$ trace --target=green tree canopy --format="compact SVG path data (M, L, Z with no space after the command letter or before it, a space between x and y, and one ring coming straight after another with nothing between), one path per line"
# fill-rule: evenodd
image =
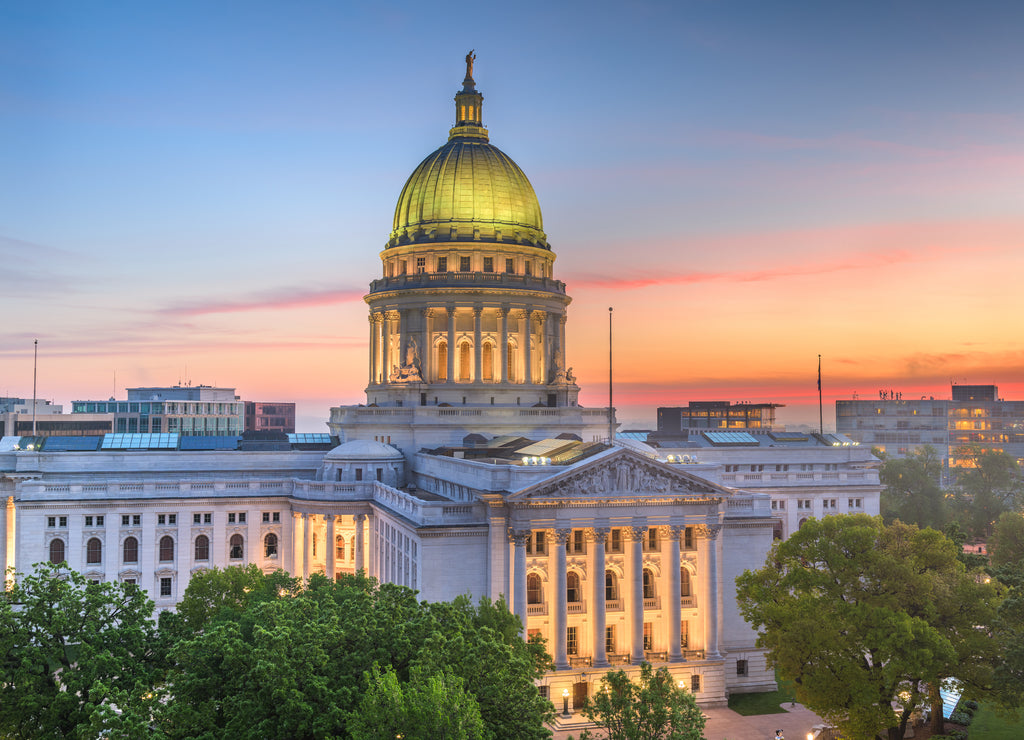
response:
M11 590L0 591L0 735L9 738L65 737L70 738L95 738L90 726L92 714L110 703L112 698L139 697L161 681L165 643L152 620L153 604L139 588L129 584L107 582L90 584L83 575L49 564L38 564L31 575L18 575Z
M997 519L993 534L989 541L988 546L991 562L994 567L1013 566L1024 569L1024 514L1016 512L1004 512Z
M903 458L890 457L882 453L882 464L879 472L880 480L884 487L881 494L881 513L887 523L898 520L924 527L942 528L948 520L948 514L944 491L941 487L942 463L934 448L927 445Z
M869 739L886 733L901 738L912 707L925 699L924 688L953 675L984 687L992 661L992 642L981 627L993 623L996 600L995 589L968 572L958 558L957 547L939 532L898 523L886 527L880 518L857 515L810 520L787 540L775 544L763 569L745 572L737 579L738 601L745 619L761 631L758 644L768 650L768 659L783 678L793 681L798 699L839 727L849 740ZM890 704L902 691L911 694L901 717L895 717Z
M972 467L964 468L958 473L956 498L959 517L974 537L985 538L990 535L997 519L1005 511L1021 511L1024 506L1024 480L1015 459L1006 452L977 448L964 455L972 461Z
M643 661L637 682L632 682L624 671L610 671L603 677L601 686L587 702L582 714L600 727L606 740L704 740L703 731L706 721L692 694L677 686L668 670L663 667L654 670L649 663ZM579 740L588 740L594 737L589 731L584 731Z

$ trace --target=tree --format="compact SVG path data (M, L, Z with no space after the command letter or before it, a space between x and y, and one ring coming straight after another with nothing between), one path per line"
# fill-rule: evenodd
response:
M912 709L948 676L964 678L980 691L986 684L993 661L992 642L982 628L992 623L997 600L994 587L968 573L958 558L957 547L939 532L898 523L886 527L880 518L857 515L810 520L787 540L774 545L764 569L746 572L737 579L739 608L748 622L761 631L757 644L768 649L767 658L783 678L794 681L796 696L814 711L839 726L844 736L853 740L873 738L882 733L901 738ZM902 692L910 695L902 714L896 718L890 705Z
M961 456L969 459L971 466L963 469L958 473L956 501L961 518L970 532L976 537L984 538L991 534L995 521L1004 511L1020 511L1024 502L1024 481L1015 459L1006 452L974 448L960 451Z
M1016 565L1024 568L1024 515L1016 512L1003 512L997 520L992 537L989 541L989 548L991 562L994 567Z
M1015 708L1024 703L1024 564L1018 563L1001 567L995 571L996 578L1008 589L1005 599L1000 603L994 636L999 650L999 659L996 663L993 680L995 696L1004 707Z
M165 644L152 620L153 604L137 586L120 583L90 583L82 575L51 564L38 564L31 575L17 576L12 589L0 593L0 735L11 738L65 737L91 738L97 735L90 730L91 716L117 698L143 694L161 680Z
M632 682L624 671L610 671L603 677L601 688L588 700L582 711L583 715L601 727L607 740L702 740L706 719L690 693L676 685L669 671L663 667L655 671L649 663L643 662L640 667L641 672L637 683ZM584 731L579 740L588 740L593 737L589 731Z
M393 740L398 737L407 740L481 740L485 735L479 707L473 695L467 692L460 678L445 674L425 676L419 671L413 671L409 682L403 686L392 668L388 667L383 672L375 665L367 678L368 687L357 709L348 720L348 729L354 740Z
M880 480L884 487L881 494L881 513L887 523L898 520L924 527L943 528L948 518L948 514L944 491L941 487L942 463L934 448L926 445L903 458L893 458L881 452L882 464L879 472Z

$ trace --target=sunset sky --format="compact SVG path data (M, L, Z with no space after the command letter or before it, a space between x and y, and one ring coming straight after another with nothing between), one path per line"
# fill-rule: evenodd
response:
M124 387L192 382L236 387L243 399L297 401L300 431L324 431L329 406L365 402L368 282L377 277L398 194L417 162L446 141L468 49L476 49L475 75L492 141L528 174L540 200L557 273L572 296L566 354L590 407L607 403L607 308L615 306L616 403L627 426L654 426L654 407L696 400L778 401L782 424L817 423L816 359L822 354L826 428L833 425L835 398L876 397L880 388L947 398L950 382L998 384L1002 398L1024 398L1024 8L1021 2L530 2L500 3L362 2L7 2L0 3L0 309L0 395L31 397L33 339L39 339L38 395L56 402L124 396Z

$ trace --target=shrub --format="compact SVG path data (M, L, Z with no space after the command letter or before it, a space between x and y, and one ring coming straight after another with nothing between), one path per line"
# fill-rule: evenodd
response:
M955 724L966 726L970 724L972 720L972 716L969 713L957 710L952 713L949 718L949 721Z

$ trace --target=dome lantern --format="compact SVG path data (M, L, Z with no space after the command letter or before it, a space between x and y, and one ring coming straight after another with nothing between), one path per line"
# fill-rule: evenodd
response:
M455 116L455 126L449 131L449 142L457 138L480 139L485 142L489 140L487 131L482 124L482 106L483 96L475 88L475 82L472 76L473 65L476 55L472 49L466 56L466 76L463 82L463 87L454 98L456 107Z

